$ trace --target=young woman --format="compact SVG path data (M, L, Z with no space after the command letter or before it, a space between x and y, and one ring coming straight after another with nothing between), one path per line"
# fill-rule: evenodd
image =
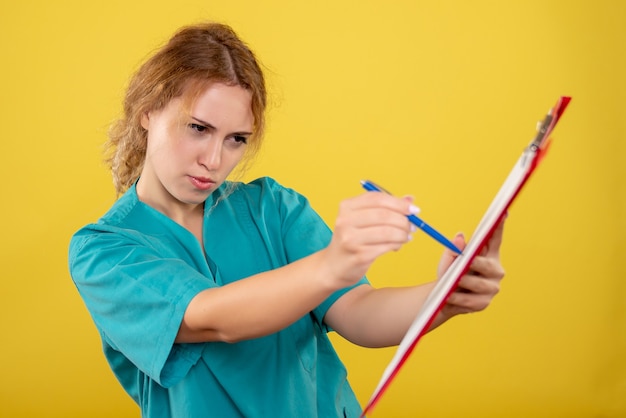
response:
M98 222L84 227L72 237L69 256L71 275L100 333L106 358L121 384L139 405L144 417L357 417L362 411L346 379L346 371L325 334L331 329L357 345L379 347L398 344L433 285L374 289L363 276L376 258L407 243L412 229L405 215L418 212L409 199L369 192L341 202L333 234L301 195L266 177L246 184L227 181L228 174L259 147L263 133L266 96L263 75L253 54L228 26L210 23L183 28L138 70L127 89L123 116L111 130L109 162L120 198ZM498 290L503 271L498 258L502 227L498 228L483 254L477 257L433 325L437 326L456 314L484 310ZM447 251L440 262L440 275L455 257ZM463 237L458 235L454 243L464 247Z

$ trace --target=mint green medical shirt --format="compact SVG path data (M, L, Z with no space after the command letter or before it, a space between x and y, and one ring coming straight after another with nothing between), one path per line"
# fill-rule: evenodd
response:
M330 242L331 232L302 196L267 177L247 184L236 183L233 191L222 199L224 186L212 194L205 203L204 236L204 251L191 233L164 215L138 200L135 187L131 187L97 223L85 226L74 235L70 243L69 262L71 275L100 333L106 358L122 386L140 406L143 417L219 418L238 417L358 417L361 409L346 379L346 371L329 341L323 319L328 309L349 288L335 293L307 315L280 332L264 337L231 344L219 342L180 344L174 342L186 308L193 297L202 290L220 286L265 271L280 267L324 248Z

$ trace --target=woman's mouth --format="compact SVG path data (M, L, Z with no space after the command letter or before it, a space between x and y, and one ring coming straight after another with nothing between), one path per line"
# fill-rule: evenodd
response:
M215 183L214 181L209 178L203 177L188 176L191 182L194 187L200 190L205 191L211 188Z

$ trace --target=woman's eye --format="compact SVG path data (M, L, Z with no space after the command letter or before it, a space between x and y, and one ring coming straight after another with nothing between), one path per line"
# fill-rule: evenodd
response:
M206 128L208 127L198 124L193 123L188 126L192 129L200 133L204 132L208 129Z
M234 142L246 144L248 139L247 137L239 135L236 135L232 138L236 141Z

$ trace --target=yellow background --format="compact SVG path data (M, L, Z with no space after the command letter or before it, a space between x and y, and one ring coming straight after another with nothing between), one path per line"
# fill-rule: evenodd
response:
M535 124L562 94L574 98L555 132L552 150L510 212L502 258L508 274L493 305L483 313L457 318L424 339L373 413L373 417L626 417L625 214L625 91L626 3L614 0L578 1L334 1L121 1L98 2L25 0L3 2L0 8L0 99L2 207L0 306L0 417L139 417L138 409L117 384L101 353L98 335L68 275L66 258L69 236L83 224L96 220L114 201L113 187L100 155L108 126L118 113L125 83L140 61L182 25L206 19L228 22L249 42L267 68L272 103L266 146L246 178L269 175L305 194L331 226L339 200L362 192L357 180L370 177L398 194L413 194L424 218L450 236L459 229L470 235L508 171L534 133ZM442 248L422 233L401 251L379 259L368 275L375 286L411 284L431 280ZM366 402L394 350L357 349L333 337L361 403Z

